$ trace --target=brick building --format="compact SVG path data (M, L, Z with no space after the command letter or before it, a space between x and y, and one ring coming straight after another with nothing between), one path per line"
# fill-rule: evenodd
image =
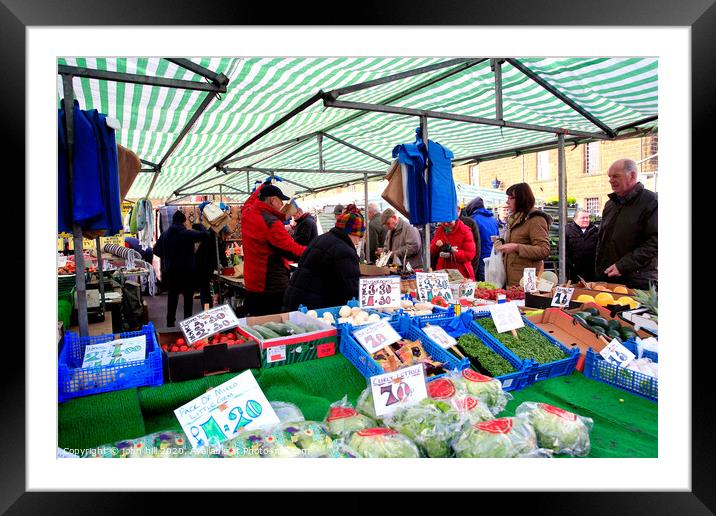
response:
M602 141L574 146L567 145L565 150L567 181L567 197L575 198L578 205L589 210L593 215L601 213L611 191L607 175L608 168L616 159L627 158L637 161L639 168L639 179L648 190L657 191L658 162L658 132L645 136L613 141ZM481 162L476 165L466 165L453 167L454 181L492 189L495 178L501 182L499 189L503 191L512 184L523 182L529 183L538 200L547 202L558 199L558 149Z

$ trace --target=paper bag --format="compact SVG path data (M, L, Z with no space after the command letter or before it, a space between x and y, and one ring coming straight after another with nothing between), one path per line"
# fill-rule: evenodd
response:
M388 184L381 196L386 202L407 218L409 218L409 214L405 207L404 199L405 199L402 174L400 165L396 159L392 164L386 176Z

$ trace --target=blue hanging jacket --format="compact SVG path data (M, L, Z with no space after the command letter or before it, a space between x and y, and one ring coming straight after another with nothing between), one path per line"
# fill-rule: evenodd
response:
M406 194L408 200L409 212L409 222L414 225L421 225L428 222L429 209L428 202L428 190L424 178L424 172L425 164L424 157L417 144L402 144L395 147L392 152L392 156L397 159L400 164L405 166L403 169L407 175L407 180L408 190Z
M73 232L73 222L78 224L83 229L90 229L91 222L103 217L104 210L99 173L99 156L94 126L83 114L75 99L73 114L74 137L73 154L73 174L71 192L70 187L69 172L67 168L67 142L64 105L58 110L58 232ZM71 207L69 202L71 193L73 201Z

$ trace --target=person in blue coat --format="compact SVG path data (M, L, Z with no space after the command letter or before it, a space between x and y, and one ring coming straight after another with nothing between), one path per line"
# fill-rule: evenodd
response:
M465 214L473 219L477 224L479 230L481 246L479 252L480 256L478 269L476 272L476 281L485 281L485 267L484 258L488 258L491 253L493 244L491 236L499 236L498 222L491 211L485 208L483 199L478 196L468 203L465 209Z

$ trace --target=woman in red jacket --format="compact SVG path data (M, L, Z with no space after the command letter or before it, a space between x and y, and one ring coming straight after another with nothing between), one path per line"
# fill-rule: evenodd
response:
M458 219L452 222L439 224L429 248L432 256L439 255L435 270L450 269L458 269L464 277L474 281L475 276L471 261L474 257L476 252L476 246L472 232L463 222Z

